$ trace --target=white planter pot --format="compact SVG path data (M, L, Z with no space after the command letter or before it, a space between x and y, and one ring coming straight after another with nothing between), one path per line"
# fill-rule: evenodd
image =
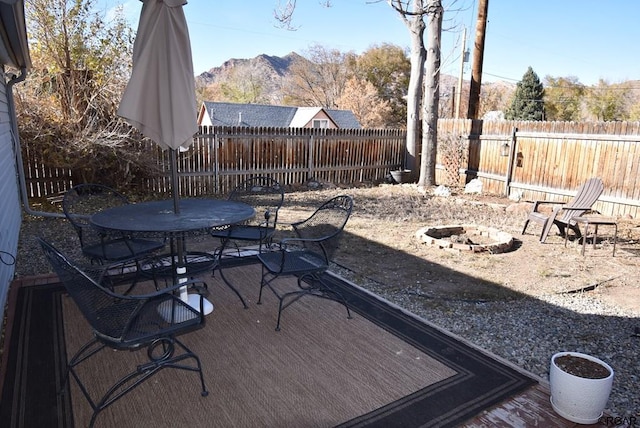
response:
M585 424L594 424L601 418L612 388L614 372L610 366L599 359L589 355L575 352L560 352L552 356L549 375L551 394L551 403L554 410L562 417L576 423ZM601 379L593 379L581 377L565 372L556 365L555 358L565 355L569 355L586 359L597 363L609 370L609 376Z

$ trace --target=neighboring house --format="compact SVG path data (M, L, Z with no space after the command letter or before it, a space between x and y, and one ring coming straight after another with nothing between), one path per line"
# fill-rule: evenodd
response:
M216 102L210 102L204 101L198 113L198 125L205 126L235 126L258 127L286 127L309 128L335 128L361 129L360 124L352 111L344 110L325 109L320 107L297 107L251 104L247 104Z
M15 266L12 262L17 254L18 242L21 224L21 209L16 152L19 148L17 138L16 117L12 94L12 88L14 84L22 80L26 74L26 69L32 67L28 49L27 34L24 16L24 0L0 0L0 200L2 201L0 211L0 316L4 317L9 287L15 272ZM7 72L8 67L22 71L17 77Z

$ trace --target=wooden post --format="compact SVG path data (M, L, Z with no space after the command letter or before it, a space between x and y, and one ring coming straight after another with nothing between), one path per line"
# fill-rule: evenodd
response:
M489 0L480 0L478 8L478 15L476 23L476 34L472 67L472 72L470 88L468 112L467 118L474 119L478 118L480 99L482 70L486 29L488 6Z
M456 101L459 97L456 92L456 87L452 85L451 90L452 88L451 97L451 117L457 119L458 117L458 109L456 108L457 104L456 105L457 101Z
M220 180L219 173L220 173L219 166L219 145L220 147L219 138L217 134L218 133L214 133L213 143L214 155L214 191L216 195L219 191L219 184ZM214 132L212 126L210 132Z
M314 153L315 147L314 140L314 136L312 133L309 138L308 161L308 171L309 169L307 180L313 179L317 179L314 176Z
M512 131L510 148L508 162L508 168L506 173L505 184L505 196L508 197L510 190L510 184L512 180L513 173L513 169L516 157L515 155L516 151L516 142L517 142L516 138L517 128L513 127Z
M466 45L466 26L463 31L462 47L461 54L460 65L460 69L458 81L458 86L457 90L456 99L455 117L457 120L460 116L461 104L461 99L463 79L464 68Z

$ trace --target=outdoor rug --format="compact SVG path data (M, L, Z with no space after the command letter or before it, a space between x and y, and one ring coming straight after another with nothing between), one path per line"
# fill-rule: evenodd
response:
M215 312L207 316L206 328L183 336L182 340L201 358L209 396L200 397L197 374L175 370L164 370L101 413L95 427L162 426L217 427L411 427L454 426L533 384L534 380L372 294L335 276L328 275L327 280L346 297L353 312L353 319L347 319L345 308L337 303L316 298L304 298L283 311L281 331L276 333L277 299L266 289L261 306L256 304L260 271L258 265L229 268L226 273L249 303L249 309L243 309L239 300L226 286L208 274L203 278L208 284ZM91 416L91 408L72 381L70 394L57 394L63 379L65 359L90 338L89 327L61 286L35 286L20 288L8 352L9 361L0 406L0 419L6 427L86 427ZM94 393L105 390L124 370L145 362L146 350L136 352L105 351L87 361L80 377L91 380L89 389Z

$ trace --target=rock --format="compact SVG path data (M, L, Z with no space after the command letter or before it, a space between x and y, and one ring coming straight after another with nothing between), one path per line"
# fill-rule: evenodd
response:
M481 194L482 192L482 182L481 180L476 178L476 179L471 180L470 182L465 185L465 188L464 193L474 193Z
M447 197L451 196L451 192L450 189L445 186L441 185L434 190L434 194L437 196Z
M519 213L528 214L531 210L533 205L532 203L524 202L519 202L517 203L511 204L506 207L505 211L508 213Z

